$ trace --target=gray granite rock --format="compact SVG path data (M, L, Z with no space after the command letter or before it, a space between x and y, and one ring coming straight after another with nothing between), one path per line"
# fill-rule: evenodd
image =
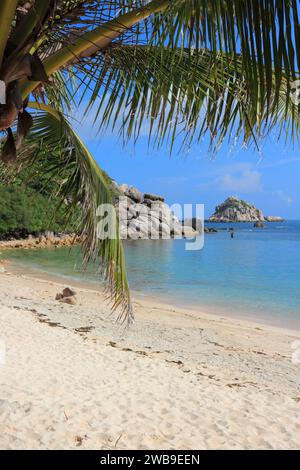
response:
M142 203L144 198L143 194L138 190L134 187L129 187L124 193L125 195L131 199L136 203Z
M120 223L120 235L122 239L146 239L150 238L155 239L165 239L184 236L187 237L195 236L196 233L191 226L184 227L175 215L171 211L167 204L164 203L164 197L151 194L146 194L144 198L142 193L133 187L129 188L128 185L122 185L116 188L121 195L116 202L116 209L118 210Z
M209 222L253 222L260 221L264 222L265 218L262 211L258 209L252 204L233 196L232 196L227 199L221 205L217 206L214 214L209 218Z

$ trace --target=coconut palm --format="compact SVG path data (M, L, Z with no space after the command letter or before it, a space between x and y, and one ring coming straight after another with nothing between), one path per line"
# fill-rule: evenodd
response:
M213 148L217 149L226 137L258 145L260 139L272 131L295 139L299 132L299 106L291 97L295 81L299 78L300 46L299 5L297 0L2 0L0 8L0 91L4 89L5 101L0 106L0 130L4 135L2 146L2 173L4 164L16 162L17 168L36 164L50 178L62 174L59 196L62 201L68 198L68 208L80 205L82 217L76 230L85 236L83 244L86 261L99 256L115 306L129 319L133 318L122 246L118 234L118 221L114 220L115 239L97 240L96 209L100 204L112 201L107 178L72 127L74 111L80 107L84 114L91 112L99 128L118 127L125 139L137 139L145 122L151 139L158 146L168 141L171 149L177 137L187 146L207 135Z

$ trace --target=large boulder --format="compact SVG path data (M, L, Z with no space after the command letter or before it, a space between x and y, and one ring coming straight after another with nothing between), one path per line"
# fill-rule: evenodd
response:
M136 203L142 203L144 198L142 193L134 187L130 187L123 193L128 197Z
M182 226L182 235L186 238L193 238L197 236L198 232L195 230L190 226Z
M76 291L68 287L65 287L62 292L56 294L56 295L55 299L62 303L65 303L71 305L75 305L76 303Z
M120 206L129 207L135 204L135 202L131 199L128 197L124 195L123 195L118 198L117 203L116 205Z
M124 195L125 195L125 194L129 188L130 187L126 184L123 184L119 186L117 184L117 182L115 187L118 188L119 192Z
M138 239L148 239L149 237L149 223L148 219L147 221L140 219L135 219L131 221L130 222L128 226L128 237L133 240Z
M165 239L177 237L193 237L197 234L192 226L187 225L185 228L175 215L171 211L167 204L164 203L164 198L153 194L146 194L143 199L142 193L135 188L130 188L126 185L123 185L118 188L122 194L116 203L116 207L119 212L120 228L120 235L122 239L157 239L161 238Z
M165 221L169 221L169 225L173 217L173 215L168 206L168 205L160 201L156 201L151 204L151 212L156 213L161 219L165 219Z

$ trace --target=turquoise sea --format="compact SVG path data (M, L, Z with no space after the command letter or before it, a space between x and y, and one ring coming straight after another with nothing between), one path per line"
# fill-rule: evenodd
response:
M126 242L125 247L129 277L132 290L145 297L149 295L156 300L164 300L178 306L189 306L215 313L266 322L287 328L300 327L300 221L288 221L283 223L269 223L265 229L254 229L252 224L207 224L217 228L220 232L206 235L204 247L201 251L185 251L185 240L145 241ZM80 255L77 249L53 248L33 251L17 250L5 253L5 258L10 258L16 263L50 273L91 283L100 282L96 266L90 266L87 272L83 273L80 266ZM227 230L230 226L235 228L235 237L231 239Z

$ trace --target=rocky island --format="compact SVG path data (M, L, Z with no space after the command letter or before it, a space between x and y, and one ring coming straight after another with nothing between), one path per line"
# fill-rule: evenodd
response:
M229 196L223 203L216 207L215 212L208 220L208 222L220 223L247 222L261 223L268 222L281 222L285 220L281 217L275 216L264 216L263 212L252 204L234 196Z

